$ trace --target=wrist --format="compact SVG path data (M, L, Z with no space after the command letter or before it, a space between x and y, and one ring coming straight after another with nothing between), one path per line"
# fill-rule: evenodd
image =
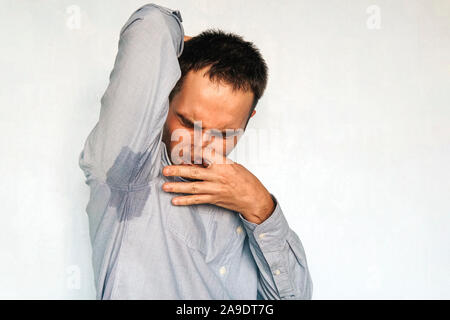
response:
M262 201L258 201L258 206L250 210L252 211L245 214L242 214L246 220L253 223L260 224L270 217L270 216L273 212L275 208L275 203L273 200L272 196L267 192Z

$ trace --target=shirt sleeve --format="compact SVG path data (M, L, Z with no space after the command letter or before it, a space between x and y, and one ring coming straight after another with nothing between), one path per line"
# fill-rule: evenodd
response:
M151 4L147 4L133 13L120 31L117 55L109 79L109 84L102 98L99 120L90 133L79 156L79 165L85 175L87 185L93 180L106 182L110 185L129 187L135 185L145 185L156 176L156 172L141 172L145 162L147 168L156 161L157 151L161 143L162 129L167 115L169 103L168 98L171 91L181 76L178 58L182 53L184 45L184 32L180 12Z
M276 205L273 213L265 220L258 225L247 220L239 213L241 219L249 239L249 246L259 271L258 290L258 299L269 300L311 299L313 287L304 249L300 240L296 233L290 229L279 204L276 198L272 194L272 197Z

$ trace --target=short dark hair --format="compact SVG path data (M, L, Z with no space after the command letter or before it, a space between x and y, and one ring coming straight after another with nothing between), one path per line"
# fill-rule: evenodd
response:
M188 72L192 70L197 71L205 67L210 66L207 72L211 81L224 82L233 86L233 90L242 90L246 91L251 90L254 95L249 117L255 108L259 100L263 94L267 84L268 72L268 68L265 61L259 51L253 43L245 41L241 36L232 33L228 33L218 29L207 29L184 43L184 48L182 54L178 59L182 75L170 94L169 98L170 102L176 94L181 90L184 79Z

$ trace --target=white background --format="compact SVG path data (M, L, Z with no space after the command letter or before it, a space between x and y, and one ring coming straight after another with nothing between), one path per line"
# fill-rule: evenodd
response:
M449 248L450 172L450 0L288 1L197 0L193 1L161 1L156 4L180 10L186 35L194 35L211 26L239 34L259 47L269 66L270 83L235 157L255 173L278 199L291 227L301 238L306 251L314 286L313 299L370 299L450 298L450 252ZM0 298L25 298L93 299L94 295L88 227L85 209L90 194L77 160L84 141L98 119L100 104L116 54L119 30L134 10L148 1L98 0L46 1L0 0L0 142L2 147L0 169L1 230L0 235ZM271 134L275 138L266 143L263 138Z

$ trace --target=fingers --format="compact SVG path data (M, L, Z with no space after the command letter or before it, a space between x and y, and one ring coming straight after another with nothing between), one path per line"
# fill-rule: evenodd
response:
M199 195L192 195L188 196L174 197L172 200L172 204L177 205L190 205L201 204L212 203L213 201L213 196L211 195L206 195L203 194Z
M219 192L219 187L216 183L204 181L199 181L197 182L168 182L164 183L162 187L164 191L168 192L179 193L202 194L213 194Z
M163 170L163 175L168 176L177 176L189 178L199 180L213 180L216 178L216 174L212 171L208 169L194 166L178 165L165 166Z

